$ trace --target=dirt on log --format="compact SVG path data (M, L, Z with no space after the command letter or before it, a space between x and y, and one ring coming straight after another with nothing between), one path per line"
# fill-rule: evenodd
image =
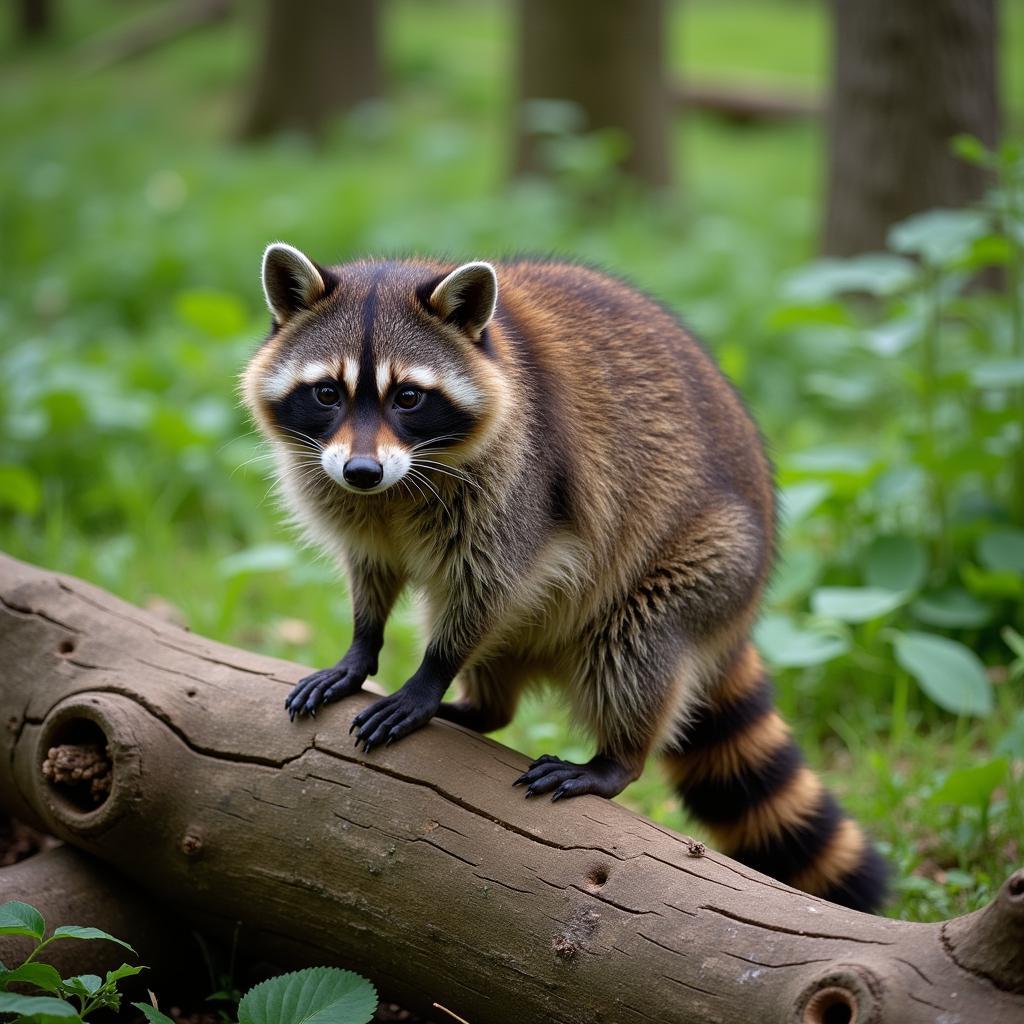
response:
M793 1021L799 1024L915 1024L919 1022L1019 1024L1024 1017L1024 870L1013 874L988 908L952 922L918 925L859 914L797 892L603 799L588 796L563 803L525 799L510 783L527 766L524 756L455 726L436 722L398 744L362 756L347 734L349 720L372 696L355 696L312 719L289 723L282 700L303 668L211 642L140 611L89 585L0 556L0 698L7 724L0 734L0 806L101 858L200 927L225 937L240 919L246 944L281 964L336 963L364 972L390 997L413 1009L436 1001L473 1024L617 1024ZM69 747L107 751L112 768L109 792L94 793L91 780L43 775L42 765Z

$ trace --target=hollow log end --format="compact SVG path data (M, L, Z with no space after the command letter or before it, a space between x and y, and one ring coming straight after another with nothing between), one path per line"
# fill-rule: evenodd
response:
M1024 994L1024 868L1019 868L1007 879L993 901L983 909L948 922L943 927L942 936L947 952L958 965L974 974L985 977L1000 989L1017 994Z

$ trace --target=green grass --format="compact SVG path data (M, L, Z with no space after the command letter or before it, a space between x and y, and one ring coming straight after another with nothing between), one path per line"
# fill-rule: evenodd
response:
M1020 860L1024 820L1021 792L1022 686L999 628L1022 623L1018 584L986 569L978 549L993 530L1011 524L1005 454L1013 419L1003 392L971 392L969 369L983 359L1011 354L1006 300L972 295L954 300L941 336L943 371L934 387L940 414L934 437L922 430L922 385L917 348L884 359L863 344L872 328L915 313L928 294L923 284L869 309L835 297L791 299L785 281L815 254L822 137L813 122L740 130L692 116L675 128L681 188L677 199L650 204L622 189L598 212L582 197L587 182L607 176L600 145L564 140L577 169L555 185L506 185L509 17L501 4L393 3L387 30L391 97L338 126L321 150L292 139L253 149L232 144L252 53L250 25L230 23L89 78L75 71L76 46L121 15L115 4L65 4L61 38L32 56L2 47L0 194L0 546L19 557L88 578L134 602L170 601L197 632L315 666L333 662L348 641L351 611L336 571L299 546L280 523L256 444L234 398L237 374L267 324L256 279L259 255L267 239L284 238L329 261L380 251L444 251L471 258L524 250L570 253L624 273L679 310L707 339L761 421L790 497L820 487L819 502L786 530L771 611L807 636L841 643L842 653L812 666L779 668L780 702L815 766L886 847L897 870L893 915L929 920L974 908ZM870 584L870 545L894 533L927 551L926 589L955 584L990 610L984 626L937 629L977 651L992 678L993 712L960 719L932 703L893 658L896 632L928 629L909 603L860 625L816 613L821 587ZM820 88L828 67L823 9L800 0L690 0L673 19L672 66L702 77ZM532 695L499 739L527 753L587 757L587 739L572 733L556 695ZM415 666L420 647L412 604L404 603L388 631L380 678L397 686ZM654 764L621 800L673 827L690 829ZM1019 97L1024 57L1024 3L1006 4L1003 66ZM993 759L1000 744L1012 760L990 794L983 786L951 797L942 780ZM917 466L949 492L951 518L938 529ZM809 449L842 444L829 466L808 466Z

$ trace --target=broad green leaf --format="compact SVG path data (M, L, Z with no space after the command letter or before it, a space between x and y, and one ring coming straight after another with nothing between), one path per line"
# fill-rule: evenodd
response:
M117 968L106 972L105 979L105 984L115 983L123 978L137 975L148 968L141 966L133 966L126 964L122 964Z
M786 461L787 467L806 472L843 476L847 475L858 476L867 473L876 462L876 455L868 449L852 445L841 445L835 444L807 450L790 455Z
M847 652L848 644L843 637L821 631L800 628L788 616L780 614L766 614L760 619L755 628L755 641L767 661L778 667L805 667L825 663Z
M995 789L1007 778L1009 763L1005 757L998 757L989 761L956 770L948 774L942 784L932 795L931 800L937 803L951 804L957 806L984 806L988 804Z
M791 528L808 516L829 496L831 489L827 482L810 480L790 484L782 488L779 495L779 521L786 528Z
M1009 570L1024 573L1024 531L1009 528L992 531L981 537L978 543L978 557L985 567L994 571L1002 571Z
M821 557L812 549L805 547L788 547L784 554L779 560L770 584L768 600L771 605L784 604L806 594L815 586L823 568Z
M49 992L56 993L59 989L61 982L60 974L50 964L33 962L25 964L11 971L0 971L0 990L7 988L11 982L22 982L30 984Z
M908 317L882 324L863 333L862 337L866 347L879 356L888 357L898 356L913 344L921 335L924 325L920 317Z
M815 614L849 623L863 623L879 618L891 612L907 602L910 594L877 587L820 587L811 594L811 607Z
M1024 359L1009 359L1005 360L990 360L977 363L971 367L970 374L971 383L976 387L984 389L997 389L1014 388L1024 384Z
M934 209L910 217L891 228L888 237L888 245L897 252L921 257L926 263L938 266L950 263L960 258L975 239L990 233L989 220L982 212L964 209L956 210Z
M968 647L950 638L922 632L903 632L896 635L894 642L896 658L899 664L912 675L928 696L943 708L955 714L984 716L992 712L993 704L991 685L982 662Z
M15 1013L27 1017L61 1018L70 1020L78 1018L78 1012L74 1006L64 1000L51 996L26 996L2 991L0 995L0 1013Z
M955 155L966 162L983 167L991 167L994 163L994 156L982 142L970 134L960 134L951 139L951 148Z
M63 983L66 989L76 994L94 995L102 985L102 979L98 976L90 974L86 974L64 979Z
M128 943L113 936L106 932L96 928L70 925L59 927L53 931L52 939L104 940L116 943L134 953L136 952Z
M42 940L45 930L45 922L40 912L30 905L19 901L11 901L0 905L0 935L22 935L34 938L38 941Z
M317 967L282 975L257 985L244 996L238 1007L239 1024L366 1024L372 1017L377 1005L376 991L368 980L352 972L335 968Z
M0 466L0 508L6 508L28 515L35 513L41 504L42 492L38 478L27 469L21 466L6 464Z
M991 618L992 610L990 606L979 600L969 592L960 587L949 587L923 594L915 600L911 606L911 610L915 617L925 624L945 629L960 628L978 628L986 624Z
M135 1002L131 1004L137 1009L143 1013L149 1024L175 1024L174 1020L154 1007L150 1004L141 1002Z
M252 573L258 573L278 571L289 568L295 564L296 558L294 549L286 545L270 543L252 547L238 552L221 560L218 567L220 574L227 579Z
M847 293L865 293L882 296L895 294L909 286L917 276L917 269L912 262L896 255L885 253L873 253L846 259L821 259L791 275L784 284L784 294L791 303L818 303Z
M894 591L916 591L923 585L928 571L928 558L924 545L914 538L906 536L889 536L876 538L865 552L864 573L865 581L869 586Z

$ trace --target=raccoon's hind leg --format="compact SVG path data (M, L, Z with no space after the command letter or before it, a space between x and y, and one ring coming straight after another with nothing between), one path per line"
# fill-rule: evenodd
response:
M464 670L458 678L461 692L458 701L442 703L437 713L438 717L482 733L498 730L511 722L520 698L529 677L529 671L520 660L510 657L502 657Z
M864 911L876 910L884 898L886 866L876 849L807 765L774 705L772 685L752 644L743 646L711 689L706 703L664 750L669 774L692 814L708 827L720 850L734 858L785 883L831 901Z
M376 673L386 620L404 582L399 576L381 564L350 558L349 575L353 607L353 638L349 649L337 663L301 679L286 698L285 707L291 719L305 713L312 715L323 705L343 698L359 690L367 677Z

